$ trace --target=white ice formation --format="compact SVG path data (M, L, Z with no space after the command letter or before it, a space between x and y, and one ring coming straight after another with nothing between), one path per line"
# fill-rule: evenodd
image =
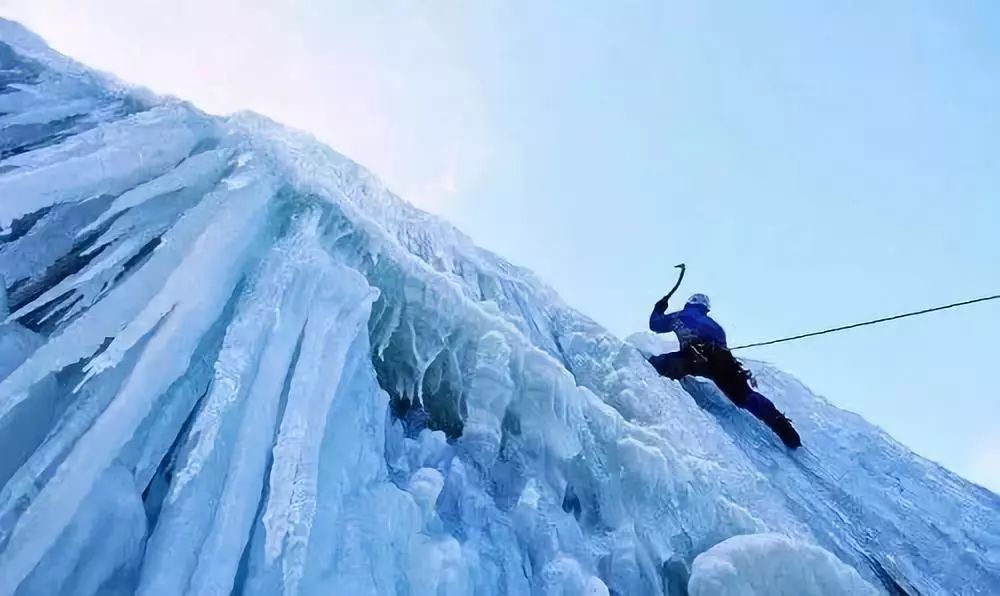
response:
M689 587L689 596L822 596L830 594L840 594L856 596L877 596L878 591L862 579L855 569L845 565L827 551L814 545L794 541L778 534L756 534L732 537L695 557Z

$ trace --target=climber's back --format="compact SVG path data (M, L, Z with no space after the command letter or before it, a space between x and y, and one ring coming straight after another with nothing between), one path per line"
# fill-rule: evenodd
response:
M650 330L659 333L675 332L682 349L696 343L706 343L721 347L727 347L727 341L725 332L721 326L708 315L710 304L706 295L696 294L689 298L685 306L682 310L671 313L665 313L656 308L651 315L649 323Z

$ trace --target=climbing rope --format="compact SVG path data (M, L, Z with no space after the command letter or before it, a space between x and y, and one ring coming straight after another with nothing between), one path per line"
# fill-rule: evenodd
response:
M945 310L977 303L1000 299L1000 294L924 309L877 319L809 333L773 340L753 343L737 346L729 349L732 351L787 342L815 336L823 335L900 319Z

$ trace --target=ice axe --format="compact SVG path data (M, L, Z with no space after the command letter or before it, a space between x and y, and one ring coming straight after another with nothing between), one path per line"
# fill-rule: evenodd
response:
M672 288L664 297L663 301L667 302L679 288L682 282L684 276L686 272L686 265L683 263L674 266L681 270L677 280L675 284Z
M670 291L657 302L654 307L657 312L661 312L666 310L670 299L680 286L686 271L686 265L682 263L674 267L680 269L680 273L675 284Z

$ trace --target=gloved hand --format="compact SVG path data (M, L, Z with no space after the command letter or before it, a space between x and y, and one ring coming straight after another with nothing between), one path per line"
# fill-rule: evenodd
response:
M668 297L664 295L664 297L657 301L654 306L654 311L662 313L666 311L668 307Z

